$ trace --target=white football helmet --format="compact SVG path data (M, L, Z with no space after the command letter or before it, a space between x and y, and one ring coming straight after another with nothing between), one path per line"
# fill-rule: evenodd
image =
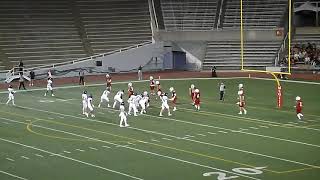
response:
M195 89L195 92L198 93L200 92L199 89Z
M193 84L191 84L191 88L194 89L195 87L195 85Z
M109 78L111 76L108 74L106 74L106 78Z
M129 84L128 82L128 86L131 87L132 85L131 81Z
M148 94L147 90L146 92L145 90L143 93L144 96L147 96Z
M243 88L243 84L239 84L239 89Z
M156 81L156 84L159 85L161 83L158 81Z
M157 94L159 96L163 93L160 91L158 91Z
M296 101L298 101L302 99L300 98L302 97L298 96L296 97Z
M174 89L175 88L171 87L169 88L170 92L174 91Z
M150 76L150 80L153 80L153 76Z

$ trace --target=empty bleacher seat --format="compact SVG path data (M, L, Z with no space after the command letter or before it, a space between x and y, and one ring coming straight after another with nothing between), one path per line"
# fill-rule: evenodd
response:
M210 69L213 65L221 69L240 69L241 65L241 54L240 41L211 41L213 42L208 42L207 47L205 58L203 64L203 69ZM244 66L249 67L259 67L272 66L274 63L274 59L279 48L281 42L277 41L249 41L244 43Z
M282 17L288 4L288 0L267 0L269 1L261 0L243 0L243 24L245 29L272 29L277 27L280 23ZM223 28L227 29L240 28L240 0L228 0L227 3L224 19Z
M152 39L152 35L150 21L150 15L148 5L148 0L129 0L125 1L111 0L97 0L93 1L89 0L77 0L77 5L80 10L80 15L85 27L87 37L94 52L96 54L104 53L110 51L149 41Z
M68 61L87 56L83 49L82 43L75 26L73 20L72 12L68 1L58 0L48 0L44 1L40 0L30 0L26 1L14 0L0 0L0 47L7 56L11 64L5 66L9 67L15 64L20 60L24 61L26 66L32 67L46 64L50 64Z
M163 16L165 27L165 29L169 31L184 30L184 31L191 30L211 30L214 28L215 20L217 5L217 0L178 0L174 1L170 0L161 0L161 5Z

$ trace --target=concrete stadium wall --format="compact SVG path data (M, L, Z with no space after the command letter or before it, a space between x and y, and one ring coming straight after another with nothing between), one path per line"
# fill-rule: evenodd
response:
M160 41L232 41L239 40L240 42L240 31L238 30L230 31L224 30L222 31L203 31L199 32L195 31L188 31L172 32L160 31L155 34L157 36L156 39ZM276 36L276 30L247 30L245 31L244 32L244 39L250 41L278 41L283 39L283 36Z
M162 58L163 43L155 43L149 44L144 46L133 49L131 49L106 56L97 58L96 59L88 60L83 61L72 64L65 65L49 68L35 70L36 78L38 79L42 79L47 77L47 73L50 68L53 76L66 77L73 77L78 75L80 69L85 69L86 73L92 75L104 73L110 73L129 72L136 71L139 66L143 66L149 63L152 58L155 57ZM6 77L6 73L2 72L4 73L0 73L0 81L4 81ZM102 62L102 66L97 66L95 62L100 61ZM157 68L162 70L162 64L158 64ZM114 71L110 70L114 68Z

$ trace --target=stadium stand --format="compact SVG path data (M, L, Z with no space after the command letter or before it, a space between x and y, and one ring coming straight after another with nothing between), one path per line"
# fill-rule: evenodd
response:
M0 3L0 48L6 55L10 63L2 65L10 69L14 65L18 64L20 60L24 61L26 67L31 67L38 66L49 63L53 64L87 56L83 49L83 47L76 28L74 25L71 10L68 1L58 0L45 0L47 1L35 0L24 1L16 0L2 0Z
M269 1L261 0L243 0L243 16L244 28L257 29L269 29L276 28L279 24L287 6L289 0L267 0ZM229 0L225 2L227 3L224 19L223 28L227 29L240 28L240 0Z
M213 66L215 66L219 69L240 69L241 65L240 50L240 41L215 41L213 42L208 42L207 49L205 57L203 64L203 69L206 70L210 69ZM260 67L271 66L274 64L274 60L276 53L280 46L280 42L276 41L272 42L273 41L252 41L248 42L244 42L244 66L249 67L256 67L254 68Z
M114 50L149 41L151 41L152 37L150 22L150 17L148 5L148 1L146 0L77 0L76 3L80 11L80 15L83 22L87 37L95 54L99 54Z
M179 0L175 1L169 0L161 0L161 5L162 9L165 28L167 31L184 30L184 31L191 30L212 30L214 27L217 8L217 0Z

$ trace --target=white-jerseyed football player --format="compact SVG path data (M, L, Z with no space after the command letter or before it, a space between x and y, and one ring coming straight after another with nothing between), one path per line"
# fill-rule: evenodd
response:
M8 90L8 101L6 102L7 106L10 101L12 102L12 105L15 105L14 98L14 94L15 92L12 86L13 85L9 85Z
M95 117L94 112L93 97L91 94L88 96L87 102L88 104L88 108L87 108L89 112L85 115L87 115L88 118L90 114L92 116L90 117Z
M161 110L159 116L163 116L163 114L162 114L165 108L168 112L168 116L171 116L170 109L168 104L168 100L167 93L163 93L165 94L160 95L161 103L162 101Z
M99 105L97 106L100 107L103 102L107 102L107 107L110 107L109 100L110 89L108 86L101 96Z
M120 115L119 113L120 121L120 125L118 126L123 127L128 127L129 125L127 122L127 113L125 112L125 108L124 103L123 101L120 105ZM124 122L124 126L123 124Z
M135 96L134 102L137 110L139 109L139 104L140 106L139 102L142 98L142 95L140 94L135 94L136 98Z
M114 101L113 108L116 108L114 107L118 104L117 103L121 104L123 101L123 96L124 92L125 91L122 90L118 91L114 97Z
M51 96L54 96L52 84L53 84L52 78L48 78L47 83L47 89L45 94L43 95L46 96L48 95L46 94L50 91L51 92Z
M135 103L136 95L134 94L132 94L127 101L129 105L128 115L131 115L131 111L133 110L134 116L137 116L137 107Z
M141 108L140 114L146 113L146 107L149 100L149 97L146 95L145 95L140 99L139 104Z
M87 111L88 105L88 100L87 91L84 91L82 95L82 107L83 115L89 116L88 115Z

